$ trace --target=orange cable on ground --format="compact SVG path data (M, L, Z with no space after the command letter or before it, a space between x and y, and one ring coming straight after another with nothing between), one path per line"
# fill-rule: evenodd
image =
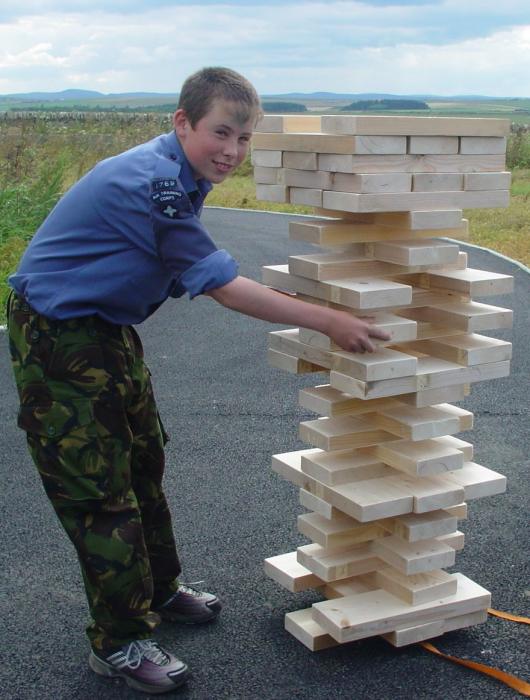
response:
M446 654L442 652L429 642L423 642L419 645L430 652L460 665L471 668L498 680L525 696L530 698L530 683L529 683L496 668L472 661L462 659Z
M525 624L530 624L530 618L522 616L515 615L494 609L488 607L487 612L491 615L504 619Z

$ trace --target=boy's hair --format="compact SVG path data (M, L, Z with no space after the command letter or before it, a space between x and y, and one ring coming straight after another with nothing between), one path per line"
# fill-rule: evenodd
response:
M262 115L259 96L251 83L240 74L230 69L222 67L208 67L200 70L188 77L183 84L179 97L178 108L183 109L193 129L198 121L206 115L215 99L222 99L237 104L237 118L242 124L252 118L257 121Z

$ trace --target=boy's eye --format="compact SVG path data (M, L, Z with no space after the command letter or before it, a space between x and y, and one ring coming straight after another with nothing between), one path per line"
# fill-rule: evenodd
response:
M226 130L222 129L219 129L215 132L219 135L223 137L224 137L228 136L228 132Z
M239 141L243 143L247 143L250 142L250 136L241 136L239 139Z

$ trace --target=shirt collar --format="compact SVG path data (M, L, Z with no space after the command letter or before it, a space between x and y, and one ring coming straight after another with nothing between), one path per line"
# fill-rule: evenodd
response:
M169 156L176 162L180 163L181 167L179 178L187 194L198 190L203 198L213 187L211 182L204 178L195 179L191 166L185 155L181 145L176 135L175 130L167 134L167 141Z

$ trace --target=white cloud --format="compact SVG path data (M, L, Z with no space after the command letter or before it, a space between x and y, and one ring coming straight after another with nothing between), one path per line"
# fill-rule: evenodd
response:
M128 13L123 10L125 3L109 3L117 12L95 11L28 15L0 25L0 91L59 90L74 86L110 92L141 91L177 92L186 75L205 65L227 65L246 74L262 93L321 90L347 92L437 93L442 94L475 93L530 96L530 25L507 27L486 32L487 20L498 12L498 2L443 0L420 5L386 6L344 1L284 4L280 10L273 3L176 4L162 8L167 0L152 3L130 2ZM506 12L515 18L527 1L505 0ZM462 25L474 18L481 27L480 36L468 37L469 31L462 32ZM82 1L69 6L84 9L89 3ZM50 3L59 9L61 2Z

